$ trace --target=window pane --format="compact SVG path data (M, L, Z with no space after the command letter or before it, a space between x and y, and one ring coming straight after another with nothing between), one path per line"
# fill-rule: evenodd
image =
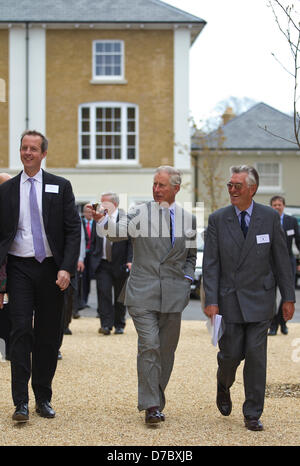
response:
M104 43L100 42L98 42L97 41L96 46L95 48L96 52L101 52L103 51Z
M112 45L114 44L107 42L104 44L104 51L107 53L112 51Z
M105 150L106 159L112 159L112 150L108 148Z
M103 149L99 148L97 148L96 151L96 159L103 159Z
M106 121L105 126L105 131L107 132L111 132L112 130L112 122L110 121Z
M81 135L82 146L89 146L90 141L90 137L85 135L83 135L82 137Z
M97 119L101 119L103 116L103 109L101 108L97 108L96 111L96 117Z
M117 159L121 159L121 150L119 149L115 149L114 152L114 158Z
M135 136L127 136L127 142L128 146L134 146L135 144Z
M127 151L127 158L130 159L135 159L135 149L133 148L128 148Z
M88 108L82 108L81 110L81 114L82 118L87 119L89 119L90 113L90 109Z
M116 119L120 119L121 117L121 109L119 108L115 108L114 111L114 115Z
M114 46L113 48L115 52L120 52L121 50L121 44L120 42L116 42L115 41Z
M90 128L90 126L89 121L82 121L82 132L89 132Z
M127 111L127 115L128 119L134 119L135 117L135 108L133 108L129 107Z
M133 121L128 121L127 128L128 132L135 132L135 122Z
M90 150L87 148L82 148L82 154L81 156L83 160L89 159L90 157Z

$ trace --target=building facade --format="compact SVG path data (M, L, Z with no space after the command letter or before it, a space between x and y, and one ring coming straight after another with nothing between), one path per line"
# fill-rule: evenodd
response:
M189 104L189 49L205 25L205 21L157 0L114 0L114 2L86 0L80 2L55 0L44 9L41 1L38 6L31 0L10 1L0 0L0 78L5 84L5 101L0 102L1 169L15 175L20 170L19 145L20 136L25 129L36 129L46 134L49 140L49 149L44 168L69 179L73 186L77 202L82 203L98 200L102 191L112 190L120 193L123 207L127 207L134 202L151 199L151 187L154 168L168 163L182 169L185 183L179 198L183 202L192 200L192 173L190 155Z

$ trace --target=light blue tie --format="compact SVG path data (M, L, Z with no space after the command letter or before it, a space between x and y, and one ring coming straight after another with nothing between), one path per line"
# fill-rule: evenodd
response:
M170 209L170 234L172 246L174 246L175 238L175 233L174 216L174 210L172 209Z
M29 196L30 204L31 226L32 235L35 254L35 258L41 263L45 259L46 255L45 247L42 234L42 230L37 199L35 186L34 181L35 183L35 178L28 178L28 180L31 184L30 194Z

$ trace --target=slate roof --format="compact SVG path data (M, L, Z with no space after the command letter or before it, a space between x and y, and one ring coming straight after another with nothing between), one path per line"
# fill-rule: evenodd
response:
M295 141L293 125L293 117L279 111L262 102L255 105L242 114L232 119L226 124L222 128L225 139L222 147L233 150L299 150L299 147L294 143L289 141ZM210 141L214 140L215 130L207 137ZM200 149L196 142L192 146L194 150ZM213 142L208 144L213 148ZM268 132L263 129L267 127Z
M74 22L78 23L85 22L118 22L167 23L180 23L199 24L203 27L206 23L204 20L167 4L159 0L38 0L0 0L0 22Z

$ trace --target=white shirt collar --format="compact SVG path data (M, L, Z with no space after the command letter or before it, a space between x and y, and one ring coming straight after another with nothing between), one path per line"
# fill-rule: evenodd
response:
M35 174L32 178L33 178L37 181L41 183L43 182L43 173L41 168L38 173ZM30 178L23 169L21 176L21 182L24 183Z

